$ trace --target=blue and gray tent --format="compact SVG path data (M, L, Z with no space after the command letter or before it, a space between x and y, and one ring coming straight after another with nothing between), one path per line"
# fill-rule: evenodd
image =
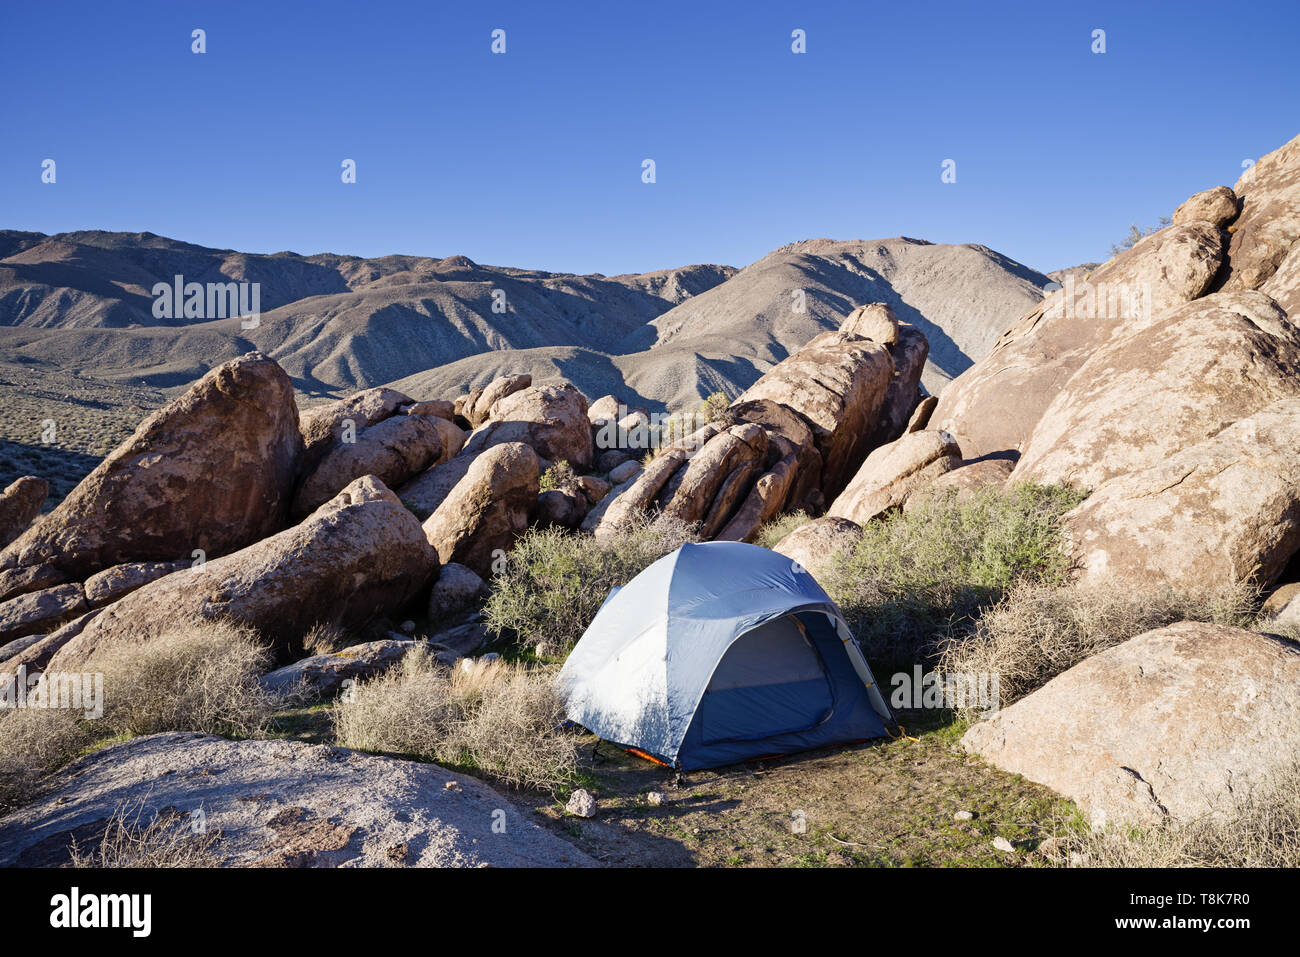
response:
M559 680L567 701L567 717L604 739L674 767L690 770L883 736L894 722L869 668L839 609L807 571L784 555L756 546L733 542L688 544L652 564L622 588L614 589L566 661Z

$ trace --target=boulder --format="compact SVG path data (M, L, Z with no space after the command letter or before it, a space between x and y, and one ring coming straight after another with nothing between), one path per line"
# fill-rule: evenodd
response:
M834 555L839 551L849 549L862 537L862 527L848 519L826 516L803 524L784 537L772 549L794 560L823 584L827 583L826 572Z
M613 471L630 463L639 469L639 459L632 452L621 449L611 448L599 452L596 457L595 466L597 471L612 475Z
M1300 583L1292 582L1279 587L1270 594L1261 609L1261 618L1270 626L1292 628L1300 627Z
M475 455L458 455L427 470L396 490L400 500L423 521L433 514L467 472L474 461Z
M1297 241L1272 276L1260 287L1261 291L1273 299L1286 313L1293 324L1300 324L1300 241Z
M200 548L209 558L231 551L279 530L285 523L302 444L290 379L274 361L255 352L212 369L178 398L146 418L131 438L112 452L64 500L0 553L0 570L49 564L78 580L103 569L126 562L176 560Z
M860 525L901 506L913 491L928 484L942 474L958 467L961 463L961 452L953 438L945 432L928 430L907 434L895 442L877 449L870 454L853 480L827 511L828 516L848 519Z
M922 398L917 405L909 419L905 429L906 433L920 431L926 428L938 402L938 396L929 395Z
M661 509L664 514L690 524L705 522L705 528L714 531L721 528L740 495L748 491L748 482L758 475L765 462L768 446L767 432L755 423L743 423L720 432L706 443L684 466L672 487L666 486L659 499Z
M588 418L591 425L597 427L606 422L619 420L622 401L614 395L605 395L589 405L588 412Z
M156 580L107 607L55 655L50 667L86 662L93 652L118 643L146 643L179 617L226 618L254 628L265 641L280 650L294 648L311 627L326 617L346 628L398 610L428 586L438 568L437 556L426 540L418 521L380 481L369 475L355 481L301 523L235 553Z
M496 415L492 408L495 403L515 393L528 388L532 385L532 377L528 374L499 377L488 384L477 396L472 403L468 403L462 413L472 427L477 428Z
M764 524L776 517L791 498L790 491L795 485L799 469L797 456L792 453L779 461L768 471L759 476L744 501L724 527L714 535L710 536L711 524L704 529L705 536L725 541L752 541Z
M82 585L73 583L62 585L21 595L0 604L0 645L36 633L48 634L59 626L85 613L88 607Z
M1230 290L1259 288L1270 279L1300 237L1300 135L1281 147L1264 156L1242 174L1233 190L1242 201L1240 214L1235 221L1228 249L1227 275L1222 288Z
M1127 335L1116 335L1088 358L1048 405L1025 446L1013 477L1042 484L1067 483L1093 489L1114 477L1164 462L1175 453L1215 435L1226 425L1246 417L1280 399L1300 394L1300 330L1288 322L1280 309L1263 292L1216 292L1172 311L1161 320Z
M1219 186L1195 194L1177 208L1172 217L1172 224L1179 225L1200 221L1209 223L1221 229L1226 226L1238 215L1238 202L1236 194L1228 186Z
M1161 318L1171 310L1208 292L1225 257L1223 234L1208 222L1172 225L1145 238L1089 274L1086 282L1067 277L1064 287L1020 319L998 340L992 351L944 388L929 425L950 432L969 458L1016 457L1050 404L1084 362L1116 334L1128 334Z
M899 342L900 330L900 323L891 307L885 303L874 303L858 307L845 318L840 327L840 331L875 341L884 346L893 347Z
M869 448L875 448L893 441L908 431L908 424L921 398L920 385L929 351L928 339L920 330L909 324L901 323L899 327L898 341L889 348L895 370L869 443Z
M300 518L315 510L353 481L363 476L373 475L387 486L397 488L438 460L442 452L441 434L436 423L444 420L417 415L395 415L357 433L353 443L340 442L333 447L301 482L293 503L292 515Z
M628 459L608 471L608 480L615 486L623 483L639 474L643 468L638 461Z
M601 537L615 533L651 510L685 463L722 430L717 424L709 423L690 435L668 446L636 475L617 486L596 506L591 510L583 521L582 528Z
M400 407L414 403L410 397L396 390L385 387L377 387L358 392L344 399L314 407L302 412L299 417L299 427L304 444L300 470L304 474L312 470L327 453L347 435L354 436L373 425L397 413Z
M474 456L464 474L423 525L425 535L443 563L454 562L465 565L484 578L491 574L494 560L510 548L527 527L529 514L538 498L540 473L538 457L531 447L523 443L511 442L492 446Z
M107 569L88 578L84 584L85 597L90 606L97 607L108 604L141 587L174 572L191 567L191 560L180 560L172 562L147 562L123 564Z
M70 576L50 563L22 566L6 569L0 569L0 602L15 596L68 582Z
M29 674L35 674L42 671L57 652L82 633L89 623L101 614L104 608L91 610L59 627L52 632L29 642L30 636L10 643L4 647L5 671L13 673L24 667Z
M590 505L585 496L579 492L563 489L553 489L539 494L533 515L535 523L542 528L556 526L573 529L579 526L588 512Z
M520 813L506 797L475 779L432 765L285 739L232 741L214 735L177 732L145 736L98 751L70 765L56 790L0 821L0 867L68 865L73 841L83 850L98 847L108 822L125 808L142 829L157 820L173 822L178 839L190 839L192 812L202 809L208 834L220 836L209 845L215 865L287 867L541 867L594 866L594 860Z
M493 404L492 419L474 431L467 439L461 454L476 455L488 448L504 443L522 443L530 446L540 456L553 462L565 460L580 472L589 469L593 461L593 443L585 396L570 384L554 385L527 388L511 393Z
M852 334L835 331L821 334L768 371L737 400L770 399L800 414L811 426L817 448L822 457L822 491L828 499L840 493L865 456L895 370L887 347Z
M952 492L958 501L968 500L974 491L988 487L1005 485L1013 471L1015 464L1006 459L988 459L964 463L939 475L931 481L914 489L904 502L902 509L906 512L916 507L928 497Z
M585 497L589 505L593 505L599 502L609 492L612 483L592 474L577 477L576 482L577 487Z
M432 621L439 621L459 613L487 595L488 589L483 579L470 568L455 562L450 562L442 566L438 580L432 588L427 611L428 618Z
M1154 825L1169 819L1186 822L1224 808L1295 758L1295 742L1300 739L1300 648L1269 636L1213 624L1183 622L1142 634L1089 658L966 733L962 745L998 767L1047 786L1075 801L1096 825Z
M337 652L310 656L266 674L259 680L263 688L279 696L294 694L316 697L332 697L343 687L345 682L366 679L382 674L401 661L418 643L411 639L386 638L347 647Z
M406 415L417 415L445 420L454 424L456 414L453 402L446 400L427 400L413 403L402 410Z
M1214 588L1226 581L1253 579L1262 585L1272 582L1300 547L1300 448L1295 440L1300 431L1300 397L1278 401L1196 445L1189 446L1160 463L1122 475L1103 484L1063 519L1064 534L1083 581L1097 581L1113 576L1145 583L1167 583L1188 589Z
M22 476L0 492L0 549L5 547L27 529L39 513L48 495L49 489L48 482L35 476Z

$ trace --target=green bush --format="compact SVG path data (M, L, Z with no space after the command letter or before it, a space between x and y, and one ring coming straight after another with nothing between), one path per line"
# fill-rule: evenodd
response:
M507 557L505 569L492 579L490 595L483 609L488 628L495 634L515 633L519 644L544 656L563 655L582 636L612 587L624 585L648 565L687 542L697 540L694 527L662 516L630 524L614 535L599 538L558 528L531 529L520 539Z
M913 508L868 523L856 545L837 554L826 571L824 585L843 610L868 656L883 663L915 662L917 655L933 655L954 631L968 630L981 610L999 600L1015 583L1063 584L1067 578L1068 560L1060 545L1059 520L1086 495L1068 487L1018 483L1007 487L979 489L963 499L953 490L926 497Z
M796 529L810 521L811 517L801 509L777 517L764 524L759 530L754 540L755 544L770 549L774 548L780 541Z
M543 492L555 490L569 490L576 485L577 475L570 463L566 460L561 460L556 462L543 472L540 478L539 491Z

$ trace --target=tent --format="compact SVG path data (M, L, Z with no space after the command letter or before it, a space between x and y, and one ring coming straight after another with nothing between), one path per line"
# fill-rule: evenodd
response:
M605 739L682 770L691 770L885 735L893 720L866 662L840 611L807 571L787 557L764 548L734 541L685 545L651 565L622 588L613 590L565 663L559 679L570 719Z

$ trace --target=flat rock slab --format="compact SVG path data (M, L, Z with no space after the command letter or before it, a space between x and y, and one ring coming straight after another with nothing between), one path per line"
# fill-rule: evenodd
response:
M231 740L193 732L145 736L101 751L76 762L62 774L67 783L38 802L0 820L0 866L57 866L68 861L68 846L73 837L84 851L94 849L107 823L125 805L128 819L146 825L160 812L189 815L202 808L208 833L219 834L210 850L224 866L324 867L400 866L501 867L594 866L596 862L550 832L526 820L502 795L475 779L453 774L438 766L364 754L346 749L284 740Z

